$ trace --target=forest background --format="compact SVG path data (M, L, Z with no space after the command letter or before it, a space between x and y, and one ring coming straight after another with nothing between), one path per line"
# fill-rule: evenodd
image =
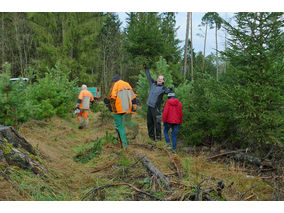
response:
M102 88L103 96L108 92L112 76L117 73L132 85L142 102L141 115L145 114L147 96L149 88L142 66L147 63L154 79L159 74L164 74L166 87L175 89L177 96L183 104L184 121L180 132L184 145L221 144L228 148L250 148L259 156L266 155L272 147L284 146L283 113L283 52L284 48L283 19L283 12L246 12L234 13L232 25L214 12L205 13L200 24L204 31L204 46L206 46L207 29L214 29L217 36L222 29L226 36L225 50L220 51L216 39L216 52L208 55L205 51L196 53L190 35L197 29L190 29L190 16L195 14L190 12L187 21L188 31L183 48L176 36L176 14L172 12L127 12L126 26L123 30L117 13L105 12L65 12L1 12L0 17L0 54L1 72L0 87L1 91L0 122L6 125L19 125L31 118L38 119L50 118L55 115L66 117L74 105L76 94L73 88L85 84ZM30 81L26 89L22 89L23 85L9 82L10 77L28 77Z

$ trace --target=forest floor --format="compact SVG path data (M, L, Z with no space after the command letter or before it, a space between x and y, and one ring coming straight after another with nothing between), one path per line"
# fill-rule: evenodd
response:
M249 174L242 164L220 160L216 161L208 160L209 152L200 152L188 153L182 150L179 143L177 155L166 148L164 138L161 142L155 143L148 139L147 132L147 127L145 119L138 115L134 115L133 119L139 124L139 135L131 141L132 132L128 132L128 141L129 145L127 150L119 149L115 137L116 135L112 118L101 120L100 112L96 113L90 113L90 121L87 129L79 130L76 117L65 119L54 117L41 123L30 121L19 128L19 134L35 147L41 159L41 163L48 169L49 173L46 177L35 175L31 172L15 168L10 176L16 184L10 184L0 175L0 200L16 201L21 200L62 200L67 201L90 200L120 200L124 201L135 200L179 200L202 199L202 193L208 195L207 199L220 200L272 200L276 189L264 179ZM157 169L167 177L171 188L166 190L165 185L146 169L140 161L138 155L147 157ZM224 187L219 187L220 193L217 186L220 180ZM96 153L90 153L93 147ZM96 143L102 145L95 147Z

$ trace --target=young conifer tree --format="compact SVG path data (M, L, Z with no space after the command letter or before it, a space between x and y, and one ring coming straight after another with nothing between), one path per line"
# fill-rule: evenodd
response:
M229 35L227 50L223 53L229 63L229 68L227 78L231 85L231 94L234 98L235 102L235 117L237 120L237 130L239 139L243 144L252 145L256 148L264 148L266 144L281 143L281 137L283 126L283 109L280 108L284 105L283 98L283 54L284 50L283 33L283 13L267 12L242 13L236 13L234 19L237 26L231 26L228 22L224 22Z

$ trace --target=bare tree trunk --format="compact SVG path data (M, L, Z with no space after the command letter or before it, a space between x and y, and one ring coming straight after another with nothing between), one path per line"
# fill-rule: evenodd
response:
M217 24L216 27L215 33L216 39L216 78L218 82L218 76L219 78L218 74L219 76L218 63L218 46L217 31Z
M205 56L206 52L205 54L206 50L206 44L207 34L208 22L206 22L205 34L204 43L203 59L202 66L202 72L205 73Z
M2 29L1 43L2 45L2 66L5 62L5 52L4 47L5 49L4 42L4 33L5 35L4 31L5 33L4 28L4 14L2 11L2 27L1 25Z
M17 13L14 13L14 21L13 19L15 30L16 43L18 50L19 54L20 64L21 76L24 77L23 59L21 47L19 35L18 30L18 25L17 27L18 21L18 17Z
M225 52L227 48L227 34L225 30ZM225 58L225 66L224 73L226 73L227 67L227 61Z
M190 14L191 29L191 80L193 81L194 80L194 76L193 63L193 43L192 28L192 11Z
M103 85L105 93L107 88L107 87L106 83L107 85L106 78L106 52L104 48L104 52L103 61L104 61L103 66L104 66L103 71L103 80L104 84Z
M187 15L187 19L186 32L185 45L184 58L184 62L183 73L184 77L186 76L186 72L187 60L187 53L188 45L189 29L189 17L190 13L188 11Z

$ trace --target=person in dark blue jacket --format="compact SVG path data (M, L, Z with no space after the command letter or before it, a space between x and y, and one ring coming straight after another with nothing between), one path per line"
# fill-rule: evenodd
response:
M157 141L161 140L161 120L162 122L161 107L162 103L163 95L168 93L170 91L164 85L164 76L160 75L158 76L157 81L153 80L150 74L149 70L145 64L144 66L145 72L149 83L150 85L150 90L149 95L147 101L148 108L147 115L147 122L148 134L151 139L155 141Z

